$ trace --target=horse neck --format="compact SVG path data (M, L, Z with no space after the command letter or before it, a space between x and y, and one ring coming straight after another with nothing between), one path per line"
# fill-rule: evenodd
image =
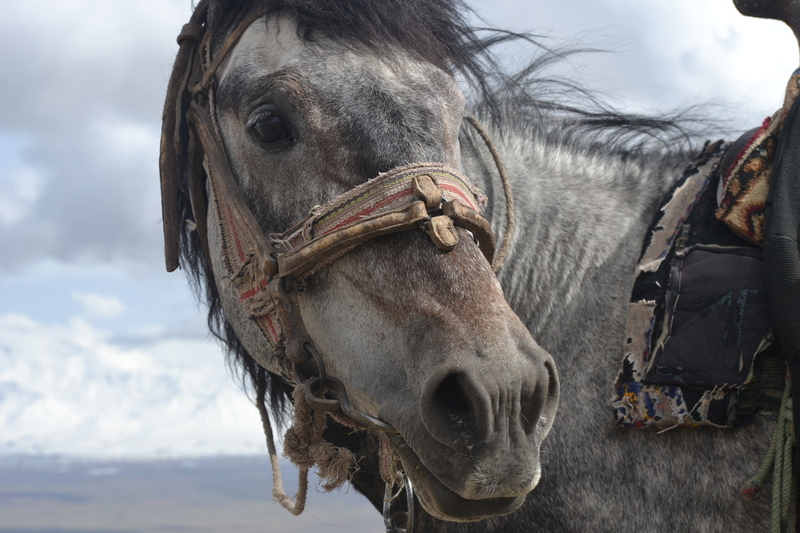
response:
M582 322L593 317L620 313L629 297L635 263L640 252L646 229L666 191L687 164L686 155L640 150L627 150L597 143L593 146L558 134L558 127L543 128L529 125L504 127L502 133L488 125L492 137L504 159L512 185L516 207L516 227L511 251L499 276L508 301L544 349L556 349L569 327L583 328ZM505 200L492 158L480 139L470 132L462 137L462 163L465 170L490 197L486 212L499 239L505 228Z

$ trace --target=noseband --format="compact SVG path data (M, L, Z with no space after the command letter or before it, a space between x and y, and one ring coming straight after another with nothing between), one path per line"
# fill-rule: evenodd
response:
M397 434L391 425L351 406L344 384L326 373L324 361L307 333L297 303L297 293L303 289L306 278L370 239L393 233L416 230L424 232L441 252L450 252L460 239L455 227L469 231L489 263L497 270L507 252L513 227L513 205L504 168L484 129L470 116L469 120L487 143L500 172L507 200L507 225L503 244L495 259L495 241L489 222L479 213L487 198L462 175L445 165L434 163L411 164L388 171L311 210L309 216L281 234L265 236L248 206L234 177L215 117L214 74L247 28L267 11L256 11L237 27L214 56L206 23L209 0L202 0L178 37L180 48L168 88L163 120L160 163L167 270L172 271L178 267L180 224L178 208L179 175L186 174L194 222L206 254L210 261L207 224L210 207L220 240L224 273L222 280L235 295L248 317L253 320L276 356L277 366L269 368L291 383L304 388L307 403L319 411L343 413L362 428Z

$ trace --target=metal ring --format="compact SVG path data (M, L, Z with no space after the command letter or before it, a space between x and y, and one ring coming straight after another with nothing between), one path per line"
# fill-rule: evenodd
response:
M342 382L327 375L326 369L321 356L311 342L306 342L303 346L307 353L311 354L315 361L320 375L304 380L300 369L295 365L295 376L299 382L303 384L307 400L312 407L324 411L329 411L340 408L344 414L365 428L392 434L400 434L395 428L386 422L357 409L350 404L346 389ZM324 397L325 390L330 390L336 393L339 399L334 401Z
M321 382L320 377L314 377L304 382L304 388L306 400L312 408L323 412L334 411L340 408L340 402L337 400L332 400L325 397L324 395L326 388L319 386Z
M404 475L404 483L406 492L407 512L406 533L412 533L414 521L414 493L412 484L409 477L406 475Z
M383 504L383 514L386 533L412 533L413 529L414 503L414 497L413 488L407 475L404 475L404 488L406 492L406 511L399 511L391 514L392 492L395 484L390 483L386 483ZM405 522L404 526L397 523Z
M328 378L325 366L321 356L314 346L309 341L303 344L304 350L312 356L317 366L320 383L320 388L323 389L328 388Z
M367 429L380 431L392 434L400 434L395 428L386 422L380 419L367 414L355 408L350 404L349 399L344 386L340 381L332 377L328 377L328 388L337 393L341 406L341 410L350 418Z
M406 533L405 530L399 529L396 524L396 519L397 513L393 514L391 512L391 508L394 484L386 482L385 485L385 492L383 502L383 514L385 529L386 533Z

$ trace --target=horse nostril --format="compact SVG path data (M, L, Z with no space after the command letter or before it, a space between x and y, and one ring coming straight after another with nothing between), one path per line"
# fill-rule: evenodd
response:
M510 441L521 439L542 440L551 426L558 395L558 381L552 364L545 361L544 367L536 365L520 370L516 380L503 369L499 369L494 365L476 365L466 368L451 368L429 378L424 387L420 407L420 412L424 426L433 438L458 453L467 453L476 458L483 454L482 449L506 445Z
M545 367L548 375L547 394L542 406L543 410L543 417L549 418L549 420L543 419L546 428L545 433L549 431L549 428L552 424L556 409L559 402L560 392L560 385L557 370L556 372L555 364L552 359L548 359L545 363Z
M470 450L480 441L480 434L476 410L474 405L465 389L466 385L463 377L457 374L450 374L437 386L431 398L431 405L432 413L437 418L444 437L450 442L444 442L450 446L461 444Z
M519 423L521 427L526 435L532 435L540 425L543 407L546 403L549 387L546 385L542 387L541 384L528 394L522 394L519 401L520 416Z
M531 384L536 387L527 394L522 394L520 401L520 419L521 426L527 435L532 435L541 428L548 428L553 421L547 419L552 417L558 402L559 390L559 384L555 366L551 359L544 362L545 372L541 380Z

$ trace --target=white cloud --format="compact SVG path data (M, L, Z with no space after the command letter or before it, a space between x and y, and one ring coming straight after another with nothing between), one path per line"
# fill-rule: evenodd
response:
M0 20L0 44L6 60L0 91L13 105L0 106L0 250L0 272L23 268L48 256L70 261L85 260L110 262L121 259L155 266L161 248L159 187L157 165L161 109L170 67L178 48L174 39L191 12L192 0L145 0L134 3L100 0L45 0L39 3L12 2ZM28 174L6 172L7 146L18 137L26 141L14 164ZM30 169L47 178L45 185L36 185Z
M182 22L186 22L191 12L192 0L141 0L132 3L104 0L41 0L37 2L13 2L8 5L0 27L10 32L22 25L35 33L37 40L43 48L55 50L73 60L84 62L96 59L112 62L119 59L119 54L141 46L143 42L156 40L163 35L172 33L176 36Z
M665 60L656 66L671 83L696 99L709 98L722 105L722 111L734 119L739 115L747 116L751 127L760 125L761 120L781 106L787 81L798 64L797 42L791 30L782 22L741 16L731 2L721 3L717 0L694 0L690 2L644 3L633 0L615 0L614 4L623 12L636 11L641 19L651 21L654 31L643 38L646 52L655 52Z
M97 136L104 144L102 151L104 157L123 158L150 158L153 162L152 170L155 176L157 172L156 157L158 153L161 133L158 127L153 123L127 122L119 119L110 118L103 121L98 121L95 125Z
M19 167L15 168L8 168L0 170L0 223L11 226L26 217L35 201L40 197L43 186L43 179L37 171L29 167Z
M571 75L589 88L603 90L622 109L656 113L687 105L712 103L717 107L705 110L735 133L758 125L782 103L783 92L789 77L798 64L797 44L791 30L782 22L744 17L738 13L732 3L715 0L677 0L669 2L643 2L639 0L570 0L566 2L531 2L527 0L471 0L471 4L494 26L544 34L580 47L588 46L613 51L608 54L592 54L575 60L576 68Z
M101 318L115 318L122 314L125 310L125 306L116 296L110 295L107 296L86 292L73 291L72 295L73 299L81 304L85 312L94 317Z
M264 453L264 442L257 411L229 376L220 350L213 344L198 340L170 340L157 343L146 349L124 349L109 342L107 333L82 320L74 320L67 324L42 324L20 314L0 314L0 453L34 453L105 457L140 457Z

